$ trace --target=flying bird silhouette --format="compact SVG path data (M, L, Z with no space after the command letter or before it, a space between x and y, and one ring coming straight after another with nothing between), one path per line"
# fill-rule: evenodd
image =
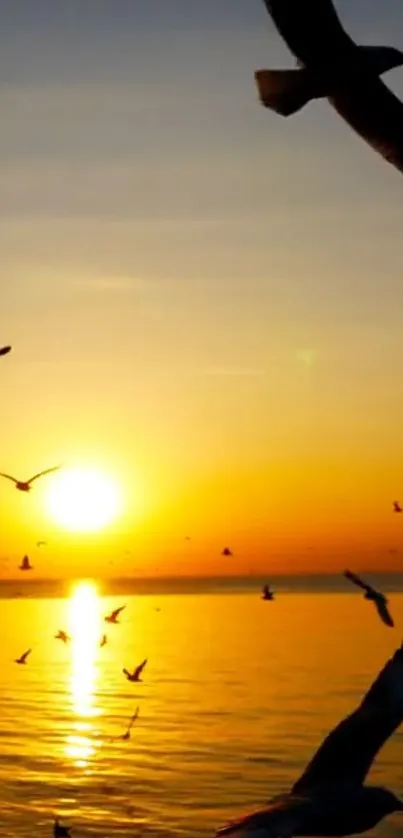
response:
M18 480L12 476L4 473L0 473L0 477L1 476L10 480L14 482L16 489L25 492L29 492L31 489L31 484L40 477L55 471L61 467L60 465L45 470L35 475L26 481L22 481Z
M142 672L147 662L147 659L144 659L142 663L138 665L136 669L134 669L132 673L125 668L122 670L128 680L132 682L137 682L141 681L140 675Z
M0 348L0 356L2 356L8 354L11 350L12 347L9 345L7 345Z
M137 719L139 714L139 707L137 707L131 718L128 726L126 732L119 737L124 741L126 741L130 739L130 737L131 729L134 723Z
M290 838L294 836L344 836L367 831L390 813L403 810L403 803L387 788L364 785L365 779L377 753L403 720L403 644L381 671L355 711L338 724L324 740L301 776L288 794L277 796L270 801L268 807L232 822L217 831L217 835L249 836L259 838Z
M21 665L25 665L27 663L27 659L28 657L31 653L32 649L28 649L27 651L22 654L19 658L15 659L15 661L14 662Z
M107 636L108 635L104 634L103 635L100 642L100 648L102 648L106 645L107 641Z
M70 828L60 824L59 820L56 818L54 823L53 834L54 838L70 838L71 832Z
M25 555L22 560L20 566L19 564L19 569L22 571L28 571L33 569L33 567L30 562L29 557Z
M262 104L284 116L288 116L298 111L312 99L327 98L332 106L354 131L390 163L403 173L403 104L381 80L380 75L403 64L403 52L395 48L380 46L358 46L343 29L331 0L311 0L307 3L300 0L264 0L265 5L278 31L298 61L299 69L287 70L260 70L255 73L255 79Z
M275 600L274 599L274 593L267 584L263 586L261 598L264 600L269 601Z
M233 554L229 547L225 547L222 551L221 555L224 556L232 556Z
M47 546L47 542L45 541L38 541L37 540L36 545L39 549L42 546Z
M71 637L63 630L59 630L55 636L54 635L54 639L58 639L62 641L63 643L67 644L71 639Z
M381 619L387 626L394 627L394 623L387 606L389 601L387 599L382 593L378 591L370 585L361 580L357 575L347 569L344 574L344 576L360 588L365 591L365 598L375 603L376 608Z
M402 508L398 501L394 501L393 504L393 509L395 513L400 513L402 512Z
M126 608L126 604L116 609L109 614L110 615L105 616L104 620L108 623L113 624L118 624L119 622L118 617L121 612Z

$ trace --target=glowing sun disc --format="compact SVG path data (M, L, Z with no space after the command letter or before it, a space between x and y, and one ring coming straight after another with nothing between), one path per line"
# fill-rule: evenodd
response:
M115 519L121 507L121 500L119 490L113 479L104 473L95 469L77 467L63 470L58 475L53 481L48 493L47 503L50 513L59 524L73 531L96 531L105 527Z

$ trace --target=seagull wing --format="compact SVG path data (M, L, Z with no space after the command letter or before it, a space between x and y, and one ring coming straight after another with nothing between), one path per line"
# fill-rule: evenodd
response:
M403 104L379 78L372 77L364 84L354 83L349 85L348 89L341 94L332 97L329 101L340 116L348 123L350 127L376 151L403 173Z
M132 674L125 668L123 668L122 671L126 676L128 678L130 678Z
M276 800L269 804L266 808L229 822L218 830L216 834L217 838L223 836L230 835L234 838L242 838L247 835L251 838L289 838L299 831L303 820L306 801L303 799L290 797L280 800Z
M388 609L387 601L382 595L382 598L378 598L375 603L379 615L381 619L386 625L390 627L394 627L394 622L392 617Z
M16 483L18 482L18 480L10 475L4 473L0 473L0 477L3 477L8 479Z
M134 676L136 679L140 675L147 663L147 659L144 659L140 665L134 670Z
M29 649L22 655L21 656L20 660L22 661L26 661L32 650L33 649Z
M128 731L129 733L134 723L137 719L139 714L139 707L137 707L130 720L128 727Z
M310 0L306 3L299 0L263 0L264 4L280 34L296 57L305 64L323 63L324 58L328 64L330 56L354 48L354 44L343 28L341 24L331 0Z
M295 794L304 793L316 787L362 784L379 750L403 720L403 643L378 675L357 709L340 723L325 739L292 790Z
M41 476L48 474L57 470L62 466L59 465L54 467L53 467L40 472L36 474L27 481L28 484L32 483L33 481L37 479Z
M126 607L125 605L114 610L110 615L111 619L116 619L119 615Z
M362 589L368 593L375 593L375 590L369 585L362 580L354 573L348 570L344 571L344 576L354 584Z
M11 350L11 346L7 345L0 348L0 356L2 356L8 354Z

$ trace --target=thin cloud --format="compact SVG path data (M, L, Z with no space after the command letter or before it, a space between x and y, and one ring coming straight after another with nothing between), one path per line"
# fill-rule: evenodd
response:
M212 368L204 371L203 374L209 376L222 376L257 377L265 375L265 370L261 369L253 368L228 368L224 367L222 368L216 367L218 368Z

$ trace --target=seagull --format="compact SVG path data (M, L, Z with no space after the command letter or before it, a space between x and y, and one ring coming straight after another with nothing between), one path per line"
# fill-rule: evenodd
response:
M130 720L129 724L125 733L121 735L120 739L124 741L128 741L130 738L131 729L134 723L137 719L139 714L139 707L137 707Z
M22 560L20 566L19 564L19 569L22 571L28 571L33 569L33 567L30 562L29 557L25 555Z
M403 720L403 643L381 671L356 710L339 723L326 737L306 768L289 793L272 798L267 807L230 823L218 830L217 836L232 835L237 838L248 836L252 838L286 838L293 836L344 836L364 832L371 829L387 815L397 811L403 811L403 803L390 791L384 787L365 786L364 781L378 752Z
M59 630L57 634L54 637L54 639L58 639L62 641L66 644L71 640L71 637L63 630Z
M262 595L261 597L263 600L270 601L274 600L274 593L267 584L264 586L262 590Z
M233 554L231 550L227 547L225 547L222 551L221 555L224 556L232 556Z
M22 654L19 658L15 659L15 661L14 662L20 665L24 665L27 663L27 659L29 655L30 655L32 650L28 649L27 651Z
M141 681L140 675L145 666L147 662L147 659L144 659L142 663L138 665L136 669L135 668L131 674L126 668L122 670L128 680L132 682L137 682Z
M54 825L53 834L54 838L70 838L70 828L67 827L60 824L58 819L56 817Z
M118 617L121 612L127 607L125 605L116 609L104 618L105 621L111 624L118 624L119 622Z
M9 345L7 345L0 348L0 356L2 356L8 354L11 350L12 347Z
M400 513L402 512L402 508L398 501L394 501L393 504L393 511L396 513Z
M1 476L10 480L14 482L17 489L24 492L29 492L31 488L31 483L37 479L42 476L50 473L60 468L60 466L56 466L49 469L40 472L32 477L26 481L22 481L18 480L10 475L4 473L0 473L0 477Z
M284 116L289 116L302 108L312 99L327 98L334 109L357 134L390 163L403 173L403 104L381 80L380 76L392 69L403 65L403 52L393 47L377 46L358 46L343 29L331 0L311 0L307 3L300 0L263 0L280 34L296 57L299 67L292 70L259 70L254 74L261 102L265 106Z
M42 546L47 546L47 542L45 541L37 541L36 544L37 548L40 548Z
M103 635L100 642L100 648L104 647L106 645L107 641L107 636L108 635L104 634Z
M381 620L389 627L394 627L394 623L387 606L388 602L387 598L380 592L360 579L357 575L346 569L344 576L356 585L365 591L365 598L374 602Z

